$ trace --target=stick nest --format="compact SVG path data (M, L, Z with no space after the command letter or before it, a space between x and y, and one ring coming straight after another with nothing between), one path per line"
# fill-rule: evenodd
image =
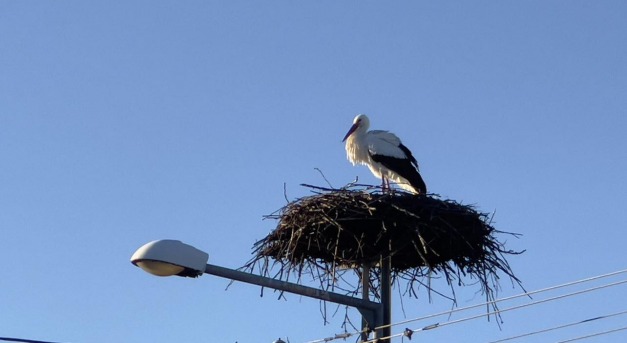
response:
M390 258L393 278L409 281L408 290L413 291L415 283L422 284L421 277L444 274L450 286L455 279L461 284L462 275L478 279L483 291L489 300L495 298L494 292L498 287L498 272L503 272L520 285L520 281L514 275L505 258L505 254L522 254L507 249L494 235L499 232L491 224L490 215L476 211L473 206L461 204L452 200L443 200L435 196L417 195L403 192L383 193L376 187L353 186L340 189L331 189L305 185L312 190L313 194L293 201L266 218L278 220L277 227L253 246L255 257L244 267L253 271L257 265L263 274L269 275L269 266L279 264L280 269L274 277L288 279L291 274L297 274L299 281L302 273L309 273L329 284L337 282L337 270L355 270L359 275L359 268L364 265L376 267L381 258ZM358 287L347 287L349 292L355 293Z

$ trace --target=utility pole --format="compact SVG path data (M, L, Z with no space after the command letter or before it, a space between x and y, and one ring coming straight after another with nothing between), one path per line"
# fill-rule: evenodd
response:
M385 327L381 331L381 337L387 337L391 336L391 308L392 304L391 299L391 257L382 257L380 263L381 273L380 280L379 280L381 289L382 321L381 325ZM390 339L387 339L382 342L390 342Z
M361 283L362 289L362 298L365 302L370 300L369 295L370 270L370 266L368 264L364 263L362 267ZM369 334L369 330L371 329L370 325L366 319L362 315L362 326L361 341L367 341Z

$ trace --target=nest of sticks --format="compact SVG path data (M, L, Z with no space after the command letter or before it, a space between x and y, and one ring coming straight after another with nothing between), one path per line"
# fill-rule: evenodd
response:
M504 233L495 229L488 214L478 212L473 206L461 204L452 200L444 200L432 195L417 195L399 191L384 193L377 187L362 185L352 185L339 189L303 185L314 193L291 202L266 218L278 221L277 227L264 238L255 243L253 250L254 257L242 268L265 275L285 280L296 278L299 282L304 273L320 280L323 288L338 290L338 276L347 271L355 271L360 278L363 266L371 267L376 276L371 279L371 290L377 297L378 289L376 275L379 261L383 258L390 258L393 281L407 280L407 290L416 296L417 286L426 285L423 277L443 276L451 287L456 283L462 286L464 277L468 276L479 283L488 300L494 300L500 273L504 274L520 285L504 256L523 253L509 250L496 237L496 233ZM359 284L342 288L348 293L358 293ZM278 266L278 271L271 273Z

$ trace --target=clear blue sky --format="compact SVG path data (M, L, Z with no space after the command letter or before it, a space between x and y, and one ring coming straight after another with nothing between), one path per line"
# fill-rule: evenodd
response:
M378 183L365 167L353 167L346 161L342 138L356 113L368 113L373 128L392 130L415 153L430 191L495 212L496 228L525 235L519 240L508 238L508 247L528 251L509 260L528 291L627 267L625 255L627 146L627 4L623 1L471 1L382 3L371 1L248 2L240 1L1 1L0 6L0 226L0 336L67 342L270 342L280 336L296 343L341 333L342 313L324 326L317 301L288 295L286 301L267 291L259 298L260 288L238 283L225 291L228 280L206 277L194 279L150 277L129 263L130 254L149 240L176 238L209 252L212 263L236 269L251 258L252 244L273 229L275 223L261 218L284 205L283 184L290 199L308 194L299 183L326 184L314 168L320 168L333 185L342 186L358 176L362 182ZM505 314L503 327L481 320L422 333L418 340L481 342L626 309L625 286ZM451 303L435 297L430 304L424 291L419 298L395 303L394 321L447 310ZM552 341L619 326L625 318L558 332L531 341ZM460 307L483 301L472 286L458 292ZM502 296L520 293L504 279ZM623 332L594 341L613 342L627 337ZM434 280L435 289L446 290L444 283ZM432 323L407 324L411 328Z

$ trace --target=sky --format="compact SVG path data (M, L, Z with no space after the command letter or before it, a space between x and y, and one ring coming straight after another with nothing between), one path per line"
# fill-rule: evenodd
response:
M502 235L508 248L527 251L507 260L529 291L627 268L624 252L627 181L627 96L627 4L623 1L422 1L385 3L372 1L60 1L0 1L0 261L0 337L66 342L271 342L280 337L293 343L310 341L342 333L343 309L324 323L318 301L293 295L278 300L278 294L249 285L214 277L160 278L145 273L128 262L135 249L156 239L177 239L209 253L209 263L238 269L251 258L253 244L271 231L277 223L263 218L292 200L311 194L299 184L327 185L318 168L335 188L355 180L378 185L366 167L349 164L341 141L356 114L368 113L373 128L394 131L415 154L430 191L494 214L496 229L523 234L519 239ZM626 310L625 285L621 285L503 313L502 327L484 318L414 334L414 340L483 342ZM450 301L422 292L417 299L401 298L395 289L393 322L450 310ZM525 342L558 341L624 326L624 317L613 317L529 338ZM470 279L469 286L457 288L458 306L480 304L484 299ZM392 328L392 333L473 315L459 313ZM627 340L627 330L587 340L594 343ZM503 277L500 297L523 292ZM584 285L545 295L549 297L592 286ZM433 279L433 288L446 292L448 285ZM359 313L349 310L350 319L359 324Z

